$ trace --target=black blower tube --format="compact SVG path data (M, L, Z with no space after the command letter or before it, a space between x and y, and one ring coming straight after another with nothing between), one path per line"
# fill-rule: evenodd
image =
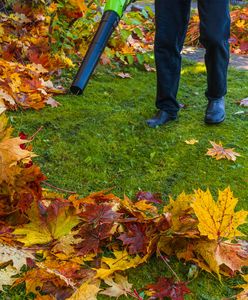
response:
M100 23L96 33L82 62L80 67L70 88L72 93L78 95L82 94L88 82L90 77L93 72L108 41L111 35L117 26L120 19L119 15L114 11L105 11L103 15Z

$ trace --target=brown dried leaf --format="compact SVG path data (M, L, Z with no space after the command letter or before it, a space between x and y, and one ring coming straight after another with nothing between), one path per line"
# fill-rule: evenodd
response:
M118 72L120 73L116 73L117 76L123 78L123 79L128 78L132 78L131 74L122 72Z
M248 97L243 99L239 102L240 106L248 107Z
M235 161L237 156L242 156L238 153L236 151L235 153L233 148L225 149L220 142L219 144L218 144L214 142L210 141L211 145L212 143L213 148L209 148L207 153L205 154L214 158L216 158L216 160L225 159L232 160L230 161Z
M114 280L112 277L104 279L104 281L107 285L111 286L110 287L99 293L112 297L119 297L122 295L128 296L128 292L129 294L132 290L132 284L129 283L127 279L127 277L125 277L117 273L116 272Z

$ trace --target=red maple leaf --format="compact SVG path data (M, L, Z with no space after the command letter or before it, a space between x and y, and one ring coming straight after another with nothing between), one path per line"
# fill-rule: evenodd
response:
M150 192L141 191L136 194L136 199L139 200L146 200L150 202L160 204L162 203L161 196L159 193L155 193L153 194Z
M78 215L83 218L86 221L91 224L94 224L94 226L97 226L101 224L108 224L112 223L118 219L120 218L121 214L116 212L112 210L112 206L111 205L99 204L100 205L94 204L85 204L84 208L86 210Z
M149 299L151 299L149 300L158 299L163 300L166 296L173 300L184 300L184 295L190 293L190 291L187 286L185 282L174 282L173 278L160 277L157 282L158 283L147 285L148 290L154 293L153 294Z
M100 243L101 241L106 239L111 236L111 230L113 225L111 224L102 224L95 228L91 225L84 225L80 230L78 235L76 236L80 236L83 240L83 242L81 242L74 247L78 250L78 255L86 255L91 252L95 253L99 253Z
M171 221L169 216L163 215L155 225L158 231L159 229L160 233L161 231L165 231L169 229L171 226Z
M31 206L31 205L33 202L34 198L32 194L31 193L27 193L23 192L25 193L20 193L19 200L17 206L22 213L26 212Z
M121 240L122 240L123 244L128 246L128 250L130 254L144 253L145 254L147 250L148 238L146 235L146 224L133 223L129 224L126 224L126 227L129 231L122 234L117 238Z

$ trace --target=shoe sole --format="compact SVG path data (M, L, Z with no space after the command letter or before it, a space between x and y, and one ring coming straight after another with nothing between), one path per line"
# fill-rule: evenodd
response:
M225 119L225 115L220 121L216 122L209 121L206 119L204 119L204 122L207 124L211 125L218 124L222 123Z
M173 119L171 119L164 123L160 124L153 126L155 125L149 124L147 121L146 124L151 128L156 128L167 124L171 122L171 121L175 121L179 119L177 118Z

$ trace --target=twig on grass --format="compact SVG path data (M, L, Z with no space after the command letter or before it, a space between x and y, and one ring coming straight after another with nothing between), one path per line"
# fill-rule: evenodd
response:
M178 282L180 282L180 279L176 273L171 267L166 260L162 255L159 249L157 249L157 251L163 261L169 269L173 275L174 275Z
M75 191L71 191L57 187L45 181L44 181L41 183L47 186L57 190L63 192L70 194L76 194L76 192Z

